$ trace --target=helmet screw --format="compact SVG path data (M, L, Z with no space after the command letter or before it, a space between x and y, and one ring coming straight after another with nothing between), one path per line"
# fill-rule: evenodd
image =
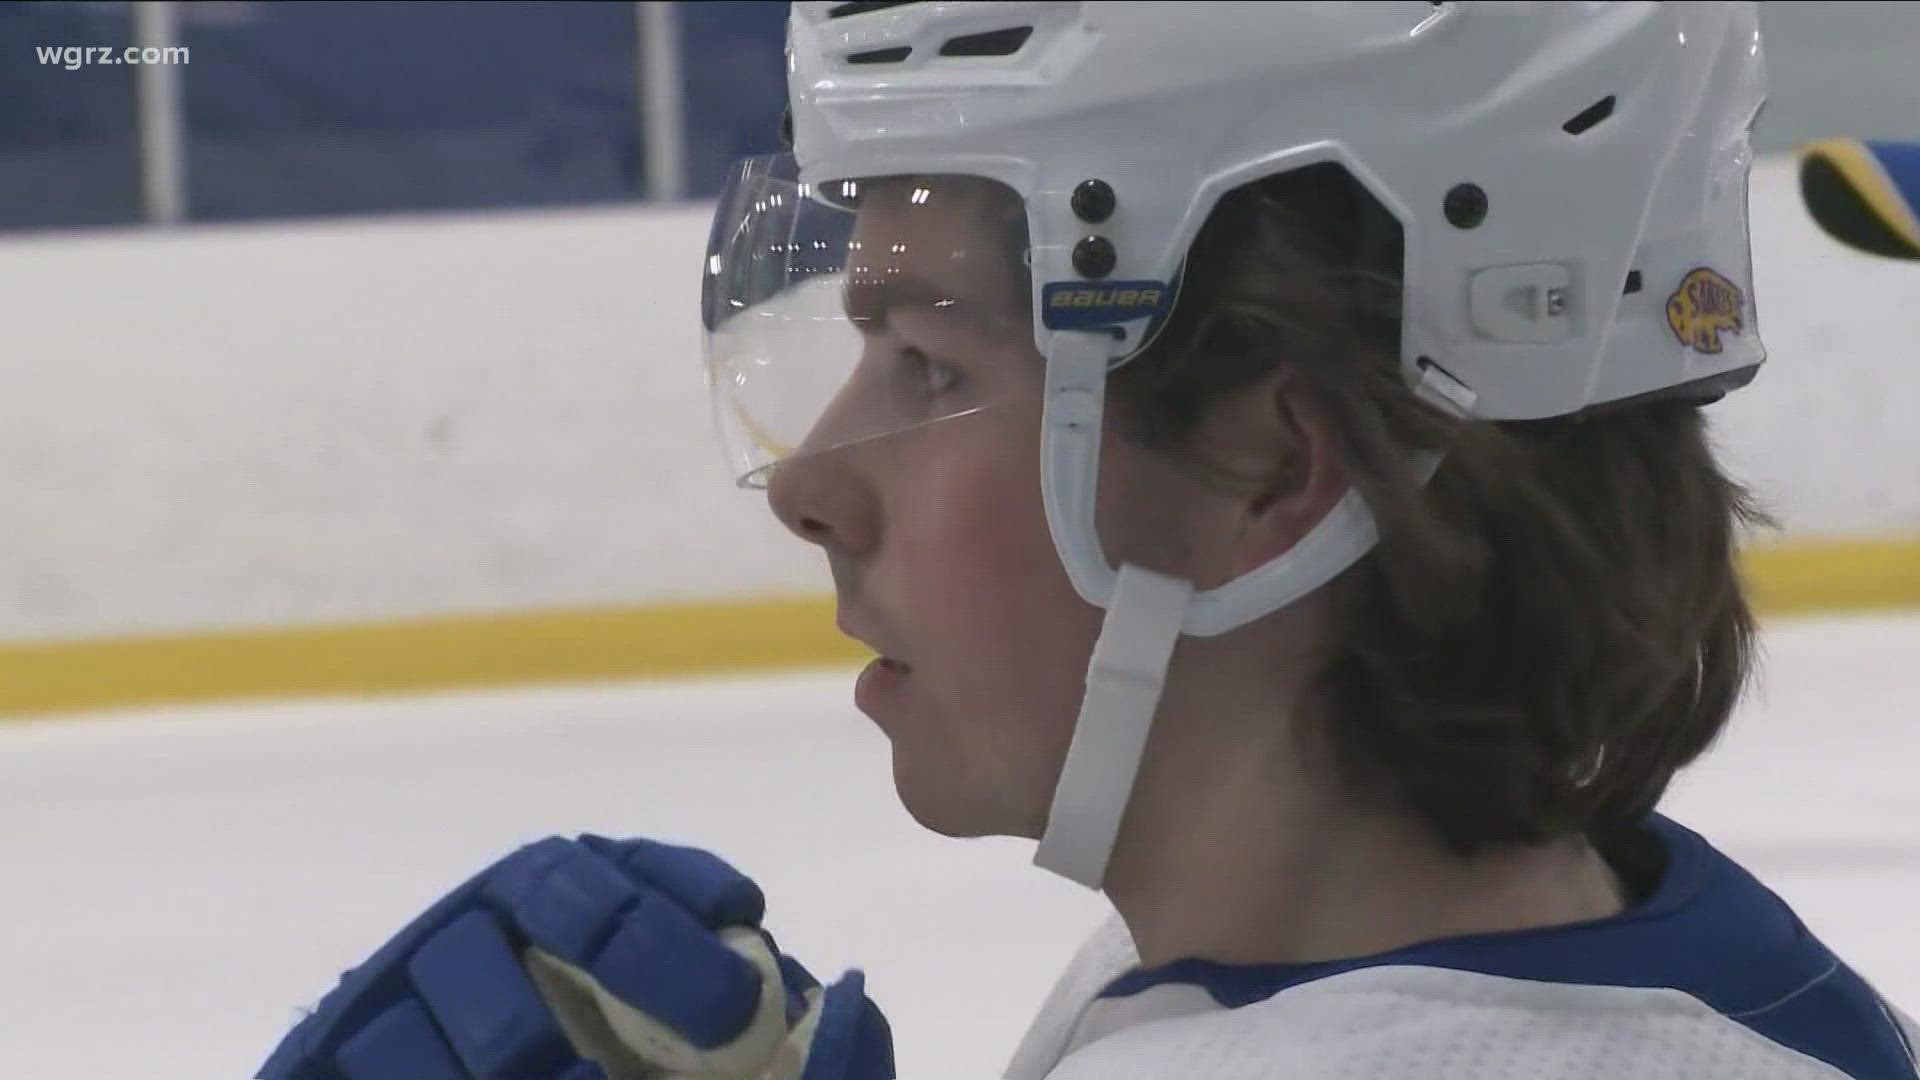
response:
M1470 229L1478 226L1484 221L1488 212L1488 197L1482 188L1470 182L1464 182L1454 186L1447 192L1443 204L1443 211L1448 221L1457 228Z
M1117 204L1116 194L1108 183L1099 179L1088 179L1079 184L1072 193L1070 203L1073 214L1083 222L1094 224L1106 221L1113 213Z
M1111 273L1117 262L1117 254L1112 242L1102 236L1087 236L1078 242L1074 249L1072 259L1075 270L1084 277L1091 279L1100 279Z

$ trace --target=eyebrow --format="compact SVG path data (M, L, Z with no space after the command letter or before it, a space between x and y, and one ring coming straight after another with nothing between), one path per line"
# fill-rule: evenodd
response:
M849 319L864 329L885 329L887 312L898 307L951 308L959 302L951 290L935 284L932 280L908 271L864 281L849 280L842 292L844 308Z

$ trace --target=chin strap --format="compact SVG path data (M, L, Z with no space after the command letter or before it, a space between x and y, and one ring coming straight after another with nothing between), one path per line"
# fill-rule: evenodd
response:
M1081 597L1106 611L1088 669L1085 695L1034 862L1088 888L1101 889L1164 687L1174 646L1182 633L1209 636L1224 633L1288 605L1337 577L1372 549L1378 539L1376 520L1358 491L1352 491L1294 547L1262 567L1215 589L1196 593L1191 583L1131 565L1112 572L1099 543L1095 518L1108 343L1093 335L1056 333L1048 352L1047 393L1042 422L1042 490L1050 529L1063 564ZM1471 415L1476 395L1435 364L1421 364L1411 386L1419 398L1460 418ZM1441 461L1439 453L1419 452L1411 460L1420 484L1428 483Z
M1192 589L1191 583L1126 564L1119 572L1088 668L1085 696L1035 861L1037 865L1092 889L1101 886L1161 696L1173 649L1180 634Z

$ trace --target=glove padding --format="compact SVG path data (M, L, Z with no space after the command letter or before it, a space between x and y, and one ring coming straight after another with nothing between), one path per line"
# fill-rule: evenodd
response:
M643 840L616 841L586 835L575 842L553 837L521 849L452 891L352 972L288 1035L257 1074L264 1080L756 1080L890 1080L894 1075L889 1031L857 971L824 988L761 929L765 898L752 882L710 853Z

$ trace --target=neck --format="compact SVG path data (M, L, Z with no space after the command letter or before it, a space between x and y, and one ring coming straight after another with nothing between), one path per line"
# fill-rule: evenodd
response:
M1408 815L1362 806L1335 788L1329 768L1310 769L1271 737L1265 752L1249 750L1247 728L1229 723L1156 725L1156 743L1163 728L1180 727L1180 745L1153 747L1108 872L1106 891L1126 922L1146 967L1188 957L1232 964L1301 963L1365 956L1437 938L1559 925L1606 917L1623 909L1623 890L1606 864L1583 839L1493 851L1466 861L1450 852ZM1297 728L1266 720L1264 731Z

